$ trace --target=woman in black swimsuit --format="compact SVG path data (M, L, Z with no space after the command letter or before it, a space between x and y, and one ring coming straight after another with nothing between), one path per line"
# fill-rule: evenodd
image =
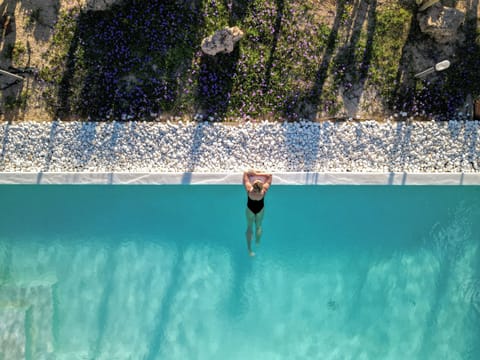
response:
M257 246L260 242L262 231L262 224L264 213L264 197L272 181L272 174L263 173L253 170L243 173L243 183L247 192L247 207L246 211L247 223L247 228L246 235L248 252L251 257L255 255L251 248L251 244L253 233L253 224L255 223L256 232L255 233Z

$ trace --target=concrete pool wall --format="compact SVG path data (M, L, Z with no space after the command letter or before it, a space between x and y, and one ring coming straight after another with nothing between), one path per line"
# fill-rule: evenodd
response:
M218 184L237 185L242 184L242 173L24 173L2 172L0 176L0 184L77 184L130 185L214 185ZM452 185L457 186L480 185L480 173L475 173L309 173L273 173L273 185Z

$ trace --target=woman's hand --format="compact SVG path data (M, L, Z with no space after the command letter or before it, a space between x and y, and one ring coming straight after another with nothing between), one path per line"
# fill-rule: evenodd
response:
M247 171L247 174L250 176L255 176L268 177L272 175L269 173L263 172L259 170L251 169Z
M247 192L251 191L253 187L253 185L251 181L250 176L262 177L263 179L263 188L262 193L266 192L270 186L272 182L272 174L263 172L257 170L251 169L247 170L249 171L244 172L243 177L243 183Z

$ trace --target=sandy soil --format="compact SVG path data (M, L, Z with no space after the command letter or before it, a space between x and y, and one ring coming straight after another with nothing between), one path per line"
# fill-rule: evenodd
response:
M86 0L3 0L0 9L1 28L0 37L0 68L17 74L24 77L25 81L15 81L15 78L5 75L0 76L0 87L2 91L0 97L2 107L0 116L8 120L51 120L51 116L47 113L45 105L42 100L43 86L36 81L33 72L37 71L42 68L45 61L44 56L51 44L53 30L58 18L59 13L75 6L86 6ZM27 99L26 105L12 112L5 108L5 102L15 99ZM10 58L7 54L11 49L13 45L21 50ZM25 69L32 71L21 72Z

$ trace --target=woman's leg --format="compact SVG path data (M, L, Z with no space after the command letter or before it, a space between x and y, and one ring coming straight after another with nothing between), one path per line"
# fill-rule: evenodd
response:
M256 243L257 245L260 244L260 240L262 235L262 225L264 214L264 209L263 209L258 213L257 213L255 217L256 235Z
M246 210L247 226L246 236L247 244L247 248L250 256L254 256L255 255L251 248L251 244L253 233L253 224L255 220L255 215L251 210L247 208Z

